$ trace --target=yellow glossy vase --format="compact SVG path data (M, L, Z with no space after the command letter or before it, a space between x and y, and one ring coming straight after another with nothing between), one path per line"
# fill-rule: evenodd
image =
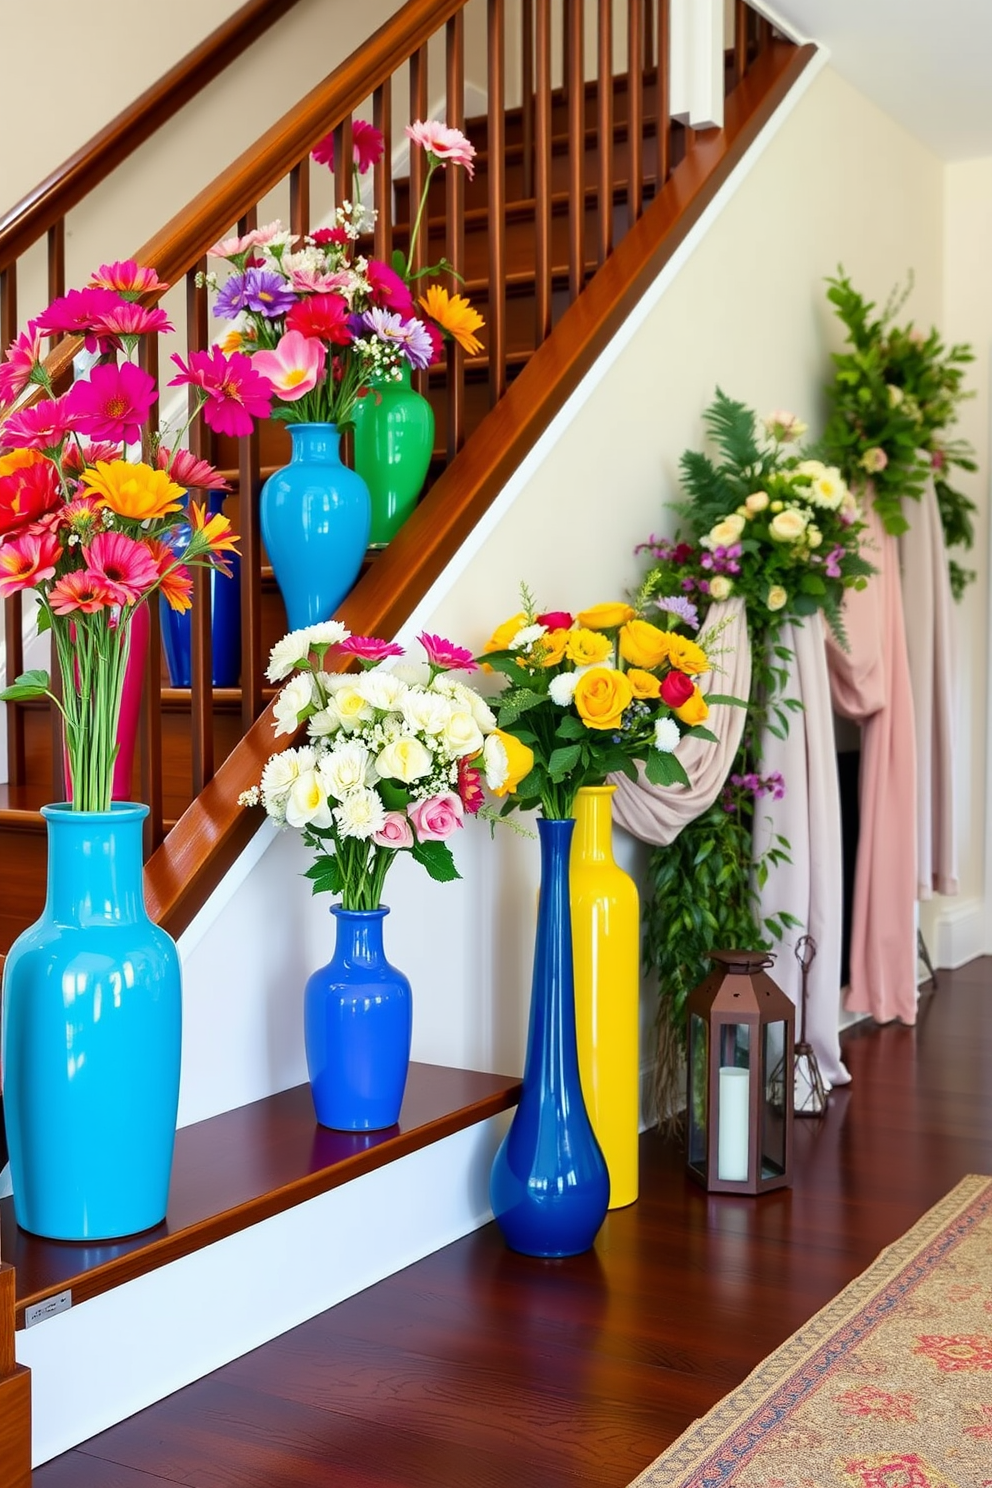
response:
M581 788L574 804L576 825L570 860L570 880L577 1038L581 1082L588 1112L608 1167L610 1179L610 1208L624 1207L638 1198L639 1066L639 899L635 883L614 861L612 845L612 786Z

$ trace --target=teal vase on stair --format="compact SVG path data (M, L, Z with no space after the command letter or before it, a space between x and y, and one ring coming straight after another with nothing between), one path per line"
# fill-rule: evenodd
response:
M381 548L390 542L414 510L426 479L433 450L435 424L432 407L426 398L412 388L410 364L402 362L400 380L374 381L357 403L353 414L355 467L369 487L371 503L370 547Z

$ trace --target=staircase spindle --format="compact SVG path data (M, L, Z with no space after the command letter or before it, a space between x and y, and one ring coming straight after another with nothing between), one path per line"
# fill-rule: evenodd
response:
M670 175L671 167L670 46L670 0L658 0L657 17L656 128L656 172L655 195L659 193Z
M430 212L427 208L417 244L411 248L410 237L426 174L425 152L411 143L409 147L408 228L408 260L411 274L417 273L427 260L430 223ZM409 59L409 115L411 124L426 120L428 111L428 55L426 46L421 46ZM421 371L414 374L412 381L417 391L426 396L428 389L428 372Z
M353 184L353 148L351 115L344 118L333 130L334 141L335 183L335 204L338 208L346 201L352 201L354 195Z
M65 294L65 218L60 218L48 229L47 237L48 292L49 302Z
M537 0L535 43L536 99L535 116L535 271L536 345L540 346L550 334L552 327L551 188L551 49L550 0Z
M6 653L6 672L5 683L9 684L24 671L23 634L23 610L20 594L4 601L4 630ZM26 771L25 717L23 708L15 704L8 704L6 708L7 718L7 744L8 778L11 785L20 786L25 782Z
M734 75L736 84L740 84L746 74L748 66L748 34L750 10L745 0L735 0L734 7Z
M373 205L377 215L374 231L374 253L377 258L387 263L391 262L392 248L393 197L391 172L392 164L392 81L388 80L373 92L373 123L383 137L383 153L381 161L373 168Z
M640 216L643 208L643 92L644 62L643 41L644 35L643 0L628 0L628 187L627 194L628 226L632 227Z
M489 367L489 406L494 406L506 390L506 271L505 238L506 174L505 163L505 0L488 0L488 216L489 286L486 336Z
M5 353L8 347L17 334L17 261L12 261L0 271L0 352Z
M585 159L585 98L583 40L584 8L582 0L566 0L568 41L567 58L567 104L569 135L569 253L569 297L574 302L583 288L585 276L585 200L584 181Z
M149 805L149 813L143 825L143 852L146 859L164 839L162 717L161 702L162 652L160 611L157 599L149 605L149 626L145 684L142 695L140 717L140 756L141 800Z
M533 197L534 188L534 0L521 0L521 99L522 197L526 199Z
M209 570L194 569L191 618L191 670L190 677L192 794L198 794L214 774L212 618L212 584ZM206 289L196 284L197 272L206 270L206 258L202 260L187 273L187 337L189 349L205 349L209 343L209 321ZM309 195L309 177L301 175L298 194L293 202L293 182L291 178L291 218L294 231L304 231L308 213L304 208L304 197ZM191 452L203 458L207 457L209 442L201 419L196 419L190 429L189 445ZM189 493L198 503L204 500L205 492ZM307 156L296 171L307 170L309 160Z
M445 171L445 255L455 271L451 288L453 293L458 293L464 262L464 225L465 175L462 170L451 169ZM446 24L446 69L447 121L449 126L464 131L465 122L464 101L464 10L459 10ZM447 345L447 412L448 416L447 449L450 463L464 443L464 350L452 339Z
M290 170L289 177L289 192L290 204L289 208L290 230L301 238L310 232L310 157L308 154Z
M599 0L597 36L598 58L597 97L598 215L597 265L601 267L613 250L614 120L613 77L613 0Z
M252 433L239 439L239 495L238 530L241 573L241 726L245 733L263 709L262 689L264 672L269 658L262 655L261 603L262 551L259 516L261 486L259 433L257 427Z

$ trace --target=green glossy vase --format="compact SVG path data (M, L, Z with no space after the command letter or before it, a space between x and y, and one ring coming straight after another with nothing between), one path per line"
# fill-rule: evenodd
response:
M434 415L429 401L411 387L411 366L403 362L400 381L374 382L354 408L354 468L370 488L371 522L369 545L374 548L387 546L411 514L422 491L432 455L434 436Z

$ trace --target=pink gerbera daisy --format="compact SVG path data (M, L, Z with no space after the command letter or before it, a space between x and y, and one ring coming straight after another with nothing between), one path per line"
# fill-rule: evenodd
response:
M205 460L198 458L186 449L177 449L174 453L164 446L160 446L156 454L156 467L169 473L172 479L180 486L203 490L230 490L229 483Z
M62 459L62 469L65 474L72 477L80 477L86 468L93 466L100 462L109 462L121 459L123 455L121 444L108 441L95 443L91 442L81 447L74 440L65 449Z
M165 311L157 307L148 307L124 300L95 319L85 341L87 350L105 352L115 350L127 343L133 344L134 338L147 334L172 332L174 328Z
M159 578L159 569L145 543L137 540L120 531L109 531L97 534L83 549L83 556L91 576L95 576L114 596L114 602L120 605L132 604L155 585Z
M473 161L477 152L462 132L437 121L418 121L406 127L406 134L415 143L422 146L440 165L445 166L449 163L463 166L470 180L474 175Z
M79 290L74 289L52 302L35 323L40 331L46 335L81 334L89 331L94 321L122 303L122 297L112 290L101 287L90 287Z
M58 615L70 614L74 612L93 613L114 607L118 603L112 593L99 576L85 571L75 571L65 575L54 584L48 595L48 603L53 612Z
M348 345L354 340L354 334L349 321L349 312L347 302L339 293L329 293L315 296L297 302L286 317L286 331L296 331L306 336L339 345Z
M55 533L43 528L23 534L0 547L0 597L7 599L18 592L34 587L39 583L54 577L56 564L64 552Z
M115 291L127 300L137 300L143 295L152 291L166 291L170 286L161 281L153 268L138 265L134 260L125 260L102 265L93 275L90 281L90 287L107 288Z
M12 415L4 425L4 438L6 443L42 450L53 450L59 447L70 433L76 428L76 419L68 404L68 395L55 399L45 399Z
M250 434L253 429L253 420L267 418L271 410L272 391L267 380L253 370L249 356L236 352L229 357L215 347L208 351L190 351L188 365L175 353L171 359L180 369L180 375L170 380L170 386L188 384L199 387L207 397L202 412L206 424L216 432L237 437Z
M485 801L485 794L482 787L480 771L469 765L465 758L458 760L458 775L457 780L458 794L466 813L476 815Z
M13 341L8 349L4 363L0 368L0 404L5 406L13 403L24 389L34 380L39 380L37 373L43 356L41 332L36 321L30 321L26 330Z
M404 655L404 649L396 643L387 642L376 637L352 636L339 644L339 651L355 657L364 663L375 665L391 657L399 657Z
M151 407L158 397L154 379L140 367L127 362L120 366L105 364L94 366L86 379L76 382L66 396L67 409L74 417L76 430L95 439L134 443L140 438L141 430Z
M352 140L354 164L359 174L364 175L370 168L381 160L384 152L384 137L381 131L369 122L358 119L352 122ZM334 133L332 130L320 139L311 152L312 158L318 163L325 164L329 170L334 171Z
M410 289L406 282L397 272L384 262L369 258L366 272L370 287L370 296L373 304L399 313L405 317L412 317L416 314Z
M477 664L469 650L439 636L423 632L417 638L426 652L430 666L438 670L464 670L471 671L477 669Z

